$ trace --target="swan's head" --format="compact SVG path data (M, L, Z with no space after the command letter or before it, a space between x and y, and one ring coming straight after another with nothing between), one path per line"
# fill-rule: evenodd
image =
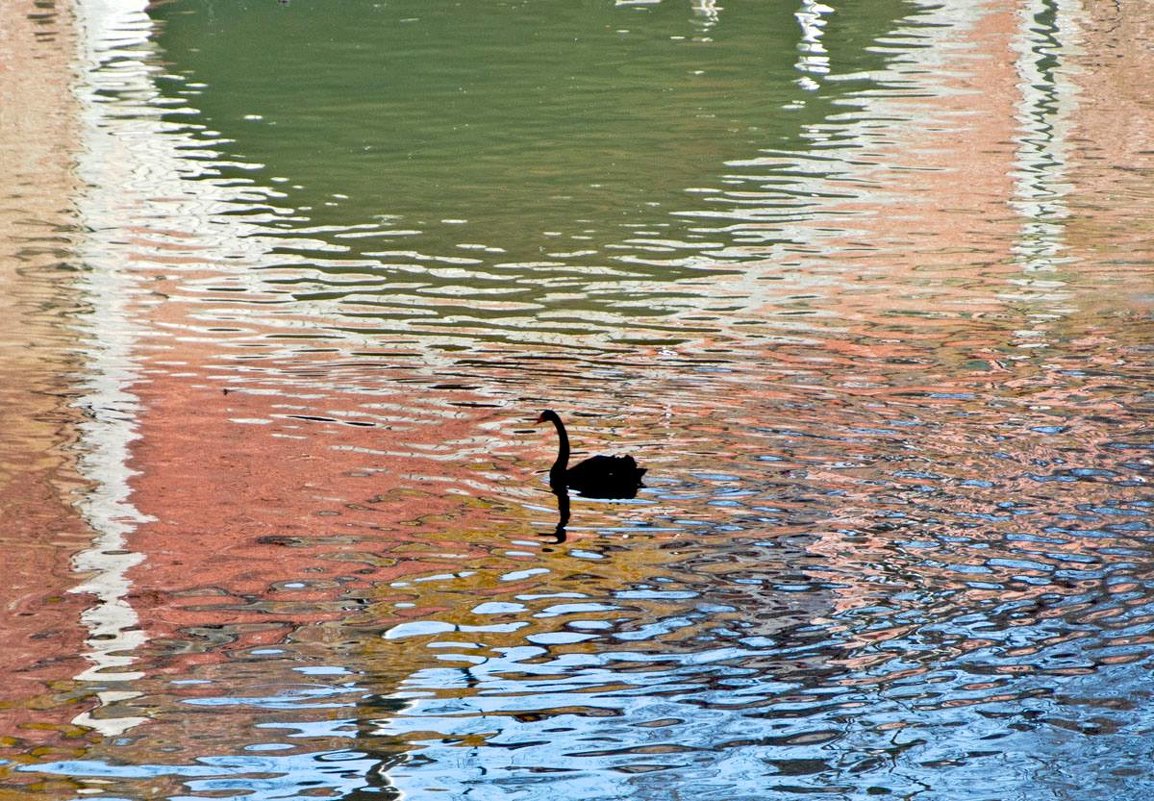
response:
M539 424L545 422L559 423L560 419L556 412L552 410L543 410L535 422Z

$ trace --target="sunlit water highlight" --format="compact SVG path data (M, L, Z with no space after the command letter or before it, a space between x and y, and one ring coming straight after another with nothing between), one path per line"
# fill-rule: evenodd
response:
M84 450L94 486L83 502L95 545L77 559L91 597L86 669L60 698L62 739L36 751L13 734L3 786L46 797L750 799L881 795L929 799L1142 797L1149 788L1151 610L1150 259L1147 239L1100 241L1079 229L1072 67L1080 21L1070 7L1024 2L1011 9L899 5L858 16L823 6L721 8L712 3L488 4L486 13L433 3L333 9L299 0L282 6L86 4L97 30L90 81L87 179L83 332L89 339ZM544 476L555 440L529 423L545 405L563 411L578 447L634 453L650 470L637 501L575 500L565 539Z

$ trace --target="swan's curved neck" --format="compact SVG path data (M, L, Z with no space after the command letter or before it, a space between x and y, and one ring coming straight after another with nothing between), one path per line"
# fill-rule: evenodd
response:
M557 431L559 438L559 445L558 456L551 469L551 474L555 472L565 472L570 454L570 445L566 430L562 421L558 418L554 418L552 421Z

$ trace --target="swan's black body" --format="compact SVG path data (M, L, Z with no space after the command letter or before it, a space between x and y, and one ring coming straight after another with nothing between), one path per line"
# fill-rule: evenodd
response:
M569 468L570 445L565 427L558 415L552 410L543 411L536 422L552 422L556 429L560 440L558 456L550 470L550 484L555 491L559 488L570 489L586 497L608 499L622 499L635 497L639 488L643 486L641 479L647 469L639 467L632 456L612 456L596 455Z

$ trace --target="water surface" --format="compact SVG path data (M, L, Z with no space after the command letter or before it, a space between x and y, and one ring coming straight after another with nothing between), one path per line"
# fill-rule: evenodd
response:
M1140 179L1147 149L1140 126L1103 151L1099 103L1146 113L1131 97L1113 97L1101 34L1139 25L1059 2L948 8L916 3L873 3L868 10L779 3L215 3L181 0L144 9L132 3L86 4L80 151L72 322L84 363L74 380L80 486L72 497L92 537L73 562L81 665L13 700L0 787L35 797L711 798L1142 798L1148 791L1150 640L1150 239L1138 221L1152 198ZM633 453L650 471L634 501L573 500L564 538L545 476L556 441L531 422L545 406L563 413L578 451Z

